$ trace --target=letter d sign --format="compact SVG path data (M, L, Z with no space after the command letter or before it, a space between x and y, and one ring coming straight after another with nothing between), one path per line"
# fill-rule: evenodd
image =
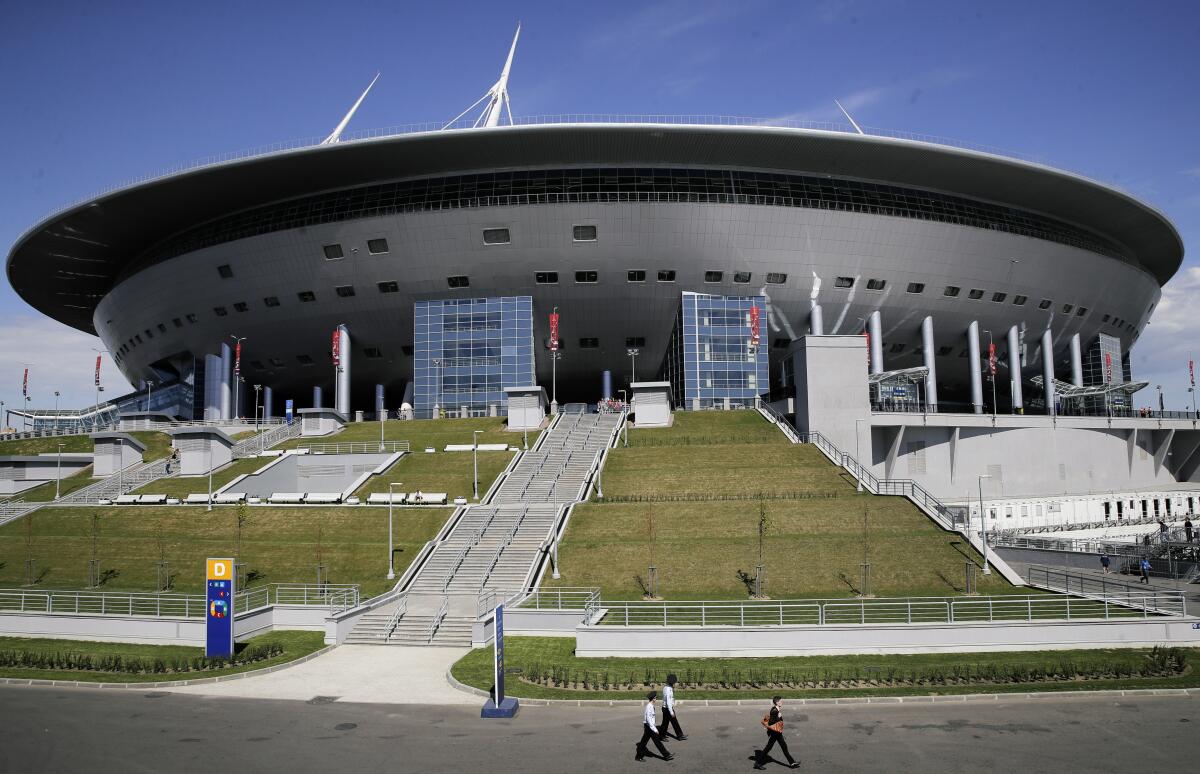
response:
M235 600L235 586L233 574L234 560L230 558L208 558L206 564L206 656L211 657L231 658L234 648L233 631Z

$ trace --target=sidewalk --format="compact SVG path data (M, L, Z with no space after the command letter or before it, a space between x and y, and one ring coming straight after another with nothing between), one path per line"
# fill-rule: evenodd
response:
M366 703L449 705L478 705L483 700L450 687L445 676L451 665L468 652L467 648L379 646L374 645L342 645L324 655L299 665L269 674L219 683L170 688L171 693L247 698L309 701L319 697L335 697L338 701Z
M1137 585L1143 588L1160 591L1180 591L1184 592L1188 614L1193 616L1200 615L1200 584L1184 582L1180 580L1151 576L1151 584L1139 584L1140 575L1124 575L1114 571L1106 575L1099 566L1099 555L1096 555L1096 569L1088 569L1073 567L1065 567L1064 570L1086 576ZM1013 561L1008 564L1025 578L1030 563ZM1052 567L1056 565L1045 564Z

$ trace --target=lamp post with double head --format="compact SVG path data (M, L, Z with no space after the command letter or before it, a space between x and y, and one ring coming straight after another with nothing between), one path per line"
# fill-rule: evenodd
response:
M234 387L232 414L233 418L238 418L240 414L239 394L238 383L243 381L240 374L240 344L248 338L230 334L230 338L235 341ZM335 392L336 390L336 378L335 380Z
M389 506L388 513L388 572L386 577L389 581L395 579L394 564L393 531L393 517L394 491L397 486L401 486L403 482L389 482L388 487L388 502Z
M441 372L442 358L432 358L431 362L435 369L435 386L433 412L432 419L438 419L440 415L440 403L442 384Z
M631 375L630 384L632 385L636 380L636 357L641 353L639 348L632 347L627 349L627 354L631 359Z
M55 496L56 502L60 497L61 471L61 455L64 447L64 443L60 442L57 445L57 462Z
M991 571L989 566L988 547L987 521L982 493L982 480L991 478L990 474L981 474L977 476L980 506L981 534L982 551L984 560L982 572L983 575L990 575Z

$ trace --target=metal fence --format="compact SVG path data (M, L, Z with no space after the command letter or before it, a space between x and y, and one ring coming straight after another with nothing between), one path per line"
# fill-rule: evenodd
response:
M1143 584L1133 583L1119 579L1071 571L1065 569L1033 565L1026 570L1026 580L1032 585L1058 592L1138 608L1145 614L1186 616L1186 597L1182 591L1156 589Z
M200 594L12 589L0 589L0 612L43 613L122 616L198 618L205 616L206 597ZM300 605L329 608L336 612L358 605L360 588L356 585L340 585L270 584L249 589L235 595L234 614L241 614L274 604Z
M308 444L298 447L308 449L310 454L356 454L410 452L411 448L410 441L363 442L323 443Z

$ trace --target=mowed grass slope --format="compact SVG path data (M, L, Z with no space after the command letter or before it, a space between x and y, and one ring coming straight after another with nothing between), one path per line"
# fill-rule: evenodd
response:
M170 497L182 498L193 493L201 493L206 494L209 490L209 476L176 476L152 482L135 491L140 494L164 494ZM244 458L232 462L212 474L212 488L214 492L238 476L254 472L270 463L274 458Z
M776 598L853 596L859 593L860 563L870 561L875 596L948 596L963 593L965 563L982 561L956 534L943 531L903 498L858 494L851 480L811 446L787 444L779 430L752 412L676 413L674 428L631 432L629 449L619 447L611 452L603 479L606 500L576 506L559 552L561 580L544 579L543 586L599 586L607 599L640 599L649 565L657 567L660 596L670 599L747 598L758 561L758 525L761 505L768 519L763 548L767 595ZM981 593L1006 593L1014 589L997 574L976 577ZM706 434L723 442L704 446ZM674 444L672 434L687 441Z
M54 453L58 451L58 444L63 443L63 453L93 453L94 445L92 439L86 435L70 435L66 436L46 437L14 440L0 441L0 456L30 456L48 453Z
M381 475L372 477L354 493L365 500L371 493L385 493L389 491L389 484L395 482L397 492L445 492L450 501L457 497L471 498L473 494L474 464L472 452L440 452L428 454L418 449L405 456ZM483 496L496 478L512 460L514 452L478 452L479 496Z
M45 508L0 528L0 586L12 587L24 584L26 556L36 559L37 588L72 589L86 585L87 564L92 555L92 515L99 515L98 557L102 573L113 571L102 590L153 590L156 583L156 563L161 557L169 561L176 591L197 593L203 591L205 558L236 555L238 508L220 505L209 512L203 507L169 506L89 507ZM326 566L329 583L361 583L363 594L374 595L392 587L384 578L387 568L387 509L356 507L313 508L253 507L244 509L249 520L243 530L241 560L259 575L260 583L315 583L318 560ZM396 573L402 572L425 543L439 530L453 509L403 509L394 521Z
M478 437L479 444L503 443L519 446L523 443L524 434L505 430L505 418L487 418L420 420L403 421L393 420L384 421L384 438L388 441L409 441L413 451L421 451L428 446L440 451L448 444L472 444L474 430L482 431ZM318 438L293 438L275 447L283 449L305 447L320 443L378 442L380 435L379 422L349 423L338 433ZM538 434L532 430L529 434L529 444L533 445Z

